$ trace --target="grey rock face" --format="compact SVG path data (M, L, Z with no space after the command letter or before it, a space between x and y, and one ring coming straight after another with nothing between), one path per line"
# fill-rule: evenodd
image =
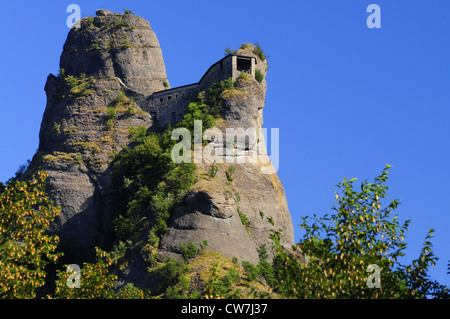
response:
M61 56L60 67L69 74L77 76L84 72L87 76L96 76L119 77L130 88L140 93L147 94L166 89L163 82L167 80L166 71L159 42L149 23L145 19L129 14L113 14L105 10L100 10L95 18L81 20L81 28L72 28L65 43L63 52Z
M41 126L39 151L34 157L29 169L34 170L41 166L49 173L47 184L50 198L63 209L49 229L60 236L62 246L74 260L82 260L93 256L95 246L106 247L111 240L111 221L118 213L115 207L109 178L111 169L112 154L120 151L129 144L128 126L136 127L140 125L149 127L153 124L150 115L140 110L139 105L134 105L134 115L126 110L118 111L115 119L111 120L107 112L109 106L115 101L122 90L120 83L114 78L99 77L90 79L89 93L83 96L72 97L64 79L49 75L46 88L48 102Z
M143 93L163 89L163 81L166 77L164 64L158 41L146 20L134 16L99 12L100 17L95 17L92 25L86 18L82 20L80 29L72 28L65 44L60 63L66 74L78 78L77 83L69 83L66 77L49 75L45 89L47 94L47 105L41 125L39 151L34 157L29 170L33 171L42 166L50 174L47 183L50 198L63 209L49 229L60 236L62 249L68 252L66 256L75 262L93 257L95 246L107 248L112 240L111 222L119 213L115 207L110 180L112 155L120 151L129 144L128 128L142 125L148 128L153 124L150 114L143 112L136 103L129 102L130 108L117 109L114 119L108 114L108 110L124 90L132 89ZM126 26L120 27L113 27L120 18ZM123 45L124 39L128 39L129 44Z
M100 17L100 16L104 16L113 15L113 13L111 11L103 9L100 9L96 11L96 15Z

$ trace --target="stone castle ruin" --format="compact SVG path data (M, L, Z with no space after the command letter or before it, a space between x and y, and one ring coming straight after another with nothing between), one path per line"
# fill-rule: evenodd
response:
M183 86L159 91L147 96L134 93L135 99L140 101L143 109L151 115L154 122L158 125L164 126L170 123L174 124L180 120L184 114L184 110L189 101L200 93L208 88L215 83L232 77L234 82L242 72L248 74L253 80L255 76L255 67L258 63L255 57L234 54L230 54L212 65L203 76L198 83Z

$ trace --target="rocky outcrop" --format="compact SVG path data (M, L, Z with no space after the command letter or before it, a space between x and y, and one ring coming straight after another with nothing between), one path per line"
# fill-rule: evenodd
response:
M166 79L164 63L158 41L148 22L140 17L119 14L111 15L107 14L92 18L81 19L81 28L72 28L67 38L61 58L61 76L49 75L45 88L47 96L47 104L41 125L39 151L34 157L29 170L33 171L42 166L49 174L47 183L50 198L63 209L49 229L60 236L62 249L66 251L69 261L77 262L93 257L95 246L106 248L112 241L111 221L118 213L115 205L110 182L110 167L112 156L129 144L128 128L142 125L148 128L152 125L151 116L145 112L132 100L124 96L122 92L129 89L147 93L164 89L163 81ZM115 111L109 111L114 105Z
M145 19L129 14L113 14L106 10L98 10L96 18L88 18L81 20L81 28L72 28L69 34L61 56L60 67L70 74L78 77L83 72L88 76L103 76L120 78L126 86L140 93L147 94L166 89L168 85L165 66L159 42L149 23Z
M39 149L30 166L28 174L42 166L50 175L47 181L49 197L63 209L49 230L60 236L63 250L67 252L68 262L80 263L92 257L95 245L108 250L114 240L111 229L112 221L119 213L110 179L112 157L130 144L128 128L142 125L151 130L155 125L151 115L143 111L147 97L156 92L168 89L168 82L159 41L146 20L129 14L117 14L99 9L95 18L82 18L80 28L71 28L60 60L61 72L59 76L49 75L46 86L47 104L41 125ZM180 246L186 243L208 241L208 249L220 252L226 257L258 262L258 247L265 244L268 248L272 243L269 237L270 230L282 230L282 243L288 247L294 243L292 223L283 187L267 157L263 155L263 163L221 163L215 177L207 176L212 163L207 161L197 164L198 182L191 188L182 204L174 212L159 247L160 258L180 256ZM227 128L262 128L264 101L267 86L265 80L259 82L251 75L237 80L236 89L224 95L222 118L215 121L217 128L225 133ZM127 267L123 271L121 276L141 281L146 272L139 265L139 253L134 251ZM254 46L249 44L237 54L257 58L256 68L265 76L268 64L254 53ZM246 152L255 152L258 144L265 146L263 139L247 143ZM231 182L226 172L232 164L236 169ZM140 235L144 239L149 235L144 233Z
M200 239L208 241L210 249L219 251L228 258L236 257L240 260L245 260L255 263L259 261L258 250L263 244L269 249L273 243L269 237L271 230L282 229L282 244L289 248L294 242L292 222L289 212L284 189L265 152L261 152L258 163L239 163L238 155L233 158L234 163L228 163L224 158L222 164L218 164L219 170L215 178L203 177L195 184L186 197L186 206L175 213L168 231L162 241L163 250L162 255L173 258L181 244L189 242L197 243ZM251 78L244 80L239 80L236 84L237 89L224 96L223 107L223 120L216 121L216 126L222 131L222 136L226 137L226 130L231 128L246 130L252 127L256 131L262 127L266 88L266 80L260 83ZM254 44L246 44L246 49L241 49L236 53L257 58L257 67L265 77L268 64L253 53ZM243 156L258 152L257 145L265 151L263 136L255 139L251 145L247 144ZM199 171L205 174L209 171L212 159L206 158L202 164L196 164ZM226 172L231 165L236 168L232 182L227 179ZM241 220L242 214L247 221L245 226Z

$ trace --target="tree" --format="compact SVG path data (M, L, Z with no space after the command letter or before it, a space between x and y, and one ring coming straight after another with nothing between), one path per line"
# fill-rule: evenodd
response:
M430 230L418 259L407 266L400 264L399 259L404 253L406 246L404 239L410 221L406 220L403 224L399 223L397 215L391 216L399 204L399 200L392 200L386 205L382 202L387 196L388 187L384 185L388 179L388 170L391 166L387 165L380 176L376 176L374 184L364 181L360 186L360 191L355 190L356 178L349 180L345 179L337 185L339 192L335 192L336 205L331 208L337 213L319 218L315 215L311 218L307 216L303 218L301 226L306 232L297 247L294 255L284 252L279 244L279 234L273 235L278 247L278 253L274 260L274 276L277 282L276 289L285 296L297 298L424 298L428 296L444 298L449 296L449 289L430 279L427 273L429 266L434 265L437 259L433 254L429 240L433 235L433 229ZM381 283L380 288L369 288L372 275L378 275ZM369 273L375 268L379 270L378 274ZM306 262L302 262L298 255L305 257Z
M79 274L74 273L73 271L67 271L68 266L65 267L66 271L57 271L57 277L55 293L47 298L66 299L140 299L149 298L149 292L136 288L131 283L116 293L114 290L114 282L118 278L109 271L113 261L110 254L96 247L97 263L85 263ZM67 284L72 282L74 285L77 274L79 276L79 286L71 285Z
M60 210L51 203L45 194L45 181L47 174L41 170L28 182L11 181L0 195L0 298L35 298L36 290L44 285L46 276L45 267L51 262L56 262L60 254L55 251L59 241L59 237L46 234L46 229L51 221L59 214Z

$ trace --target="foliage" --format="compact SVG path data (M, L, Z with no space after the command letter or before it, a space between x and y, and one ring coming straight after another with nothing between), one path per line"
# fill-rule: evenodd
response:
M153 235L161 236L167 228L167 221L170 216L170 211L175 204L184 197L185 192L196 182L195 171L195 165L191 163L182 163L177 165L171 161L170 150L172 143L167 137L152 133L147 136L144 128L130 130L130 135L135 136L135 141L139 143L134 149L126 149L115 159L113 171L113 184L120 190L121 200L120 205L125 212L118 217L115 222L116 235L122 240L128 238L137 230L136 225L141 213L147 210L152 211L153 219ZM127 197L132 199L127 201Z
M45 181L48 175L40 170L28 183L15 180L10 181L0 196L0 213L1 217L0 226L0 298L35 298L36 290L44 285L46 276L45 267L50 263L56 262L60 255L55 251L59 240L57 236L49 236L45 231L49 224L59 213L60 209L53 206L45 194Z
M174 206L180 203L188 190L196 181L195 171L197 167L192 163L185 163L175 164L171 157L171 151L176 142L170 138L173 130L171 124L161 133L148 133L145 127L129 128L129 133L135 144L135 148L126 148L113 160L112 181L114 186L118 191L118 206L122 213L114 222L114 227L117 238L123 241L132 236L137 230L137 224L143 212L151 212L151 220L152 224L148 241L155 245L159 244L158 238L167 230L167 222L170 217L170 213ZM223 90L233 86L232 79L227 79L211 86L207 97L199 96L190 103L186 112L183 117L175 126L190 129L192 137L194 130L194 120L201 120L203 131L215 125L214 118L220 116L221 102L220 96ZM121 93L113 105L116 109L134 102Z
M16 182L20 180L24 175L27 170L27 169L30 164L32 162L28 159L26 163L19 166L15 173L15 176L9 179L6 183L6 185L11 185ZM0 194L1 192L1 187L0 189Z
M145 290L140 289L136 287L131 283L128 283L125 287L120 290L116 296L117 299L135 299L133 300L140 299L151 299L150 292Z
M263 278L270 286L274 286L277 282L274 277L274 269L272 264L268 260L268 256L267 249L265 243L258 248L259 257L259 261L257 265L255 265L249 262L245 261L241 263L246 275L248 281L253 281L259 278Z
M134 11L124 8L123 11L124 9L124 14L134 15L136 13Z
M118 96L111 104L111 108L113 108L118 112L127 112L132 115L132 114L136 113L136 111L134 97L130 97L125 94L125 92L121 91Z
M273 266L272 265L268 260L269 255L267 251L266 244L262 244L258 249L259 259L258 267L259 271L259 273L266 281L272 287L275 283Z
M263 74L259 69L255 69L255 79L260 83L262 83L263 79L264 81L264 76Z
M115 119L117 116L115 108L111 107L109 107L107 112L108 114L109 119Z
M71 126L67 127L65 130L64 128L64 132L71 134L76 133L77 131L77 127L75 126Z
M237 298L240 292L240 291L233 292L232 287L233 284L240 281L240 276L237 267L233 268L229 268L226 273L223 277L219 277L219 271L223 265L220 261L214 263L211 269L211 274L206 284L205 288L206 298Z
M115 120L112 118L108 118L108 120L106 122L106 127L108 131L113 131L114 129L115 124Z
M135 127L129 127L128 131L129 133L129 137L136 141L139 141L144 139L147 134L147 130L145 126L139 125L141 126Z
M126 23L125 22L122 18L118 18L116 22L115 28L122 28L126 27Z
M75 77L71 75L70 75L66 77L66 81L71 88L72 86L72 88L78 85L79 84L79 80Z
M186 244L182 244L180 247L180 249L183 259L186 261L196 256L198 252L198 250L196 246L193 242L189 242L186 246Z
M56 151L52 154L48 154L44 156L43 157L43 161L51 163L52 162L72 162L82 164L83 162L82 154L80 153L70 153L58 152Z
M90 49L93 50L99 50L101 49L99 44L97 43L92 43Z
M262 48L261 47L259 43L254 43L255 47L253 51L253 53L257 55L261 60L261 61L265 61L267 57L264 53Z
M237 81L241 81L245 82L249 80L249 77L247 73L245 72L240 72L239 77L238 75Z
M129 40L128 39L124 39L122 43L122 47L127 48L133 47L132 46Z
M189 242L188 244L182 244L180 247L180 251L183 258L185 262L194 257L201 251L203 251L208 245L208 243L205 239L204 241L199 243L200 248L199 250L193 242Z
M79 274L80 284L79 288L73 287L69 287L68 283L75 283L76 275L73 271L57 271L57 276L55 292L53 295L48 295L47 298L54 299L140 299L149 298L149 291L145 291L137 288L130 284L127 285L116 294L113 287L117 276L110 274L110 268L113 263L113 259L111 255L96 247L97 261L94 263L85 263ZM65 266L66 270L71 268Z
M241 221L242 225L247 226L248 224L248 219L246 215L240 211L240 207L238 205L237 211Z
M238 51L229 47L228 47L224 49L224 52L225 56L232 55L236 54L237 52Z
M234 172L235 174L236 168L237 167L235 167L231 165L231 167L230 165L225 173L226 173L226 176L229 182L233 181L234 178L233 177Z
M60 68L59 70L58 77L62 78L66 76L66 70L64 68Z
M208 173L209 177L214 178L216 175L219 169L218 165L215 164L215 162L211 164L210 168Z
M194 136L194 121L198 120L202 121L202 133L207 129L214 126L214 116L210 114L210 108L202 98L197 100L190 103L186 112L181 121L177 123L177 127L187 128L191 133L191 136Z
M398 215L390 216L399 204L399 200L392 200L386 205L381 201L387 197L387 188L384 184L388 178L388 170L391 166L387 165L381 174L375 178L375 183L361 182L360 191L355 190L355 179L345 179L337 185L341 193L336 193L337 206L333 206L335 214L318 218L314 215L311 222L308 216L304 217L301 226L306 232L297 247L298 253L306 257L307 261L302 263L297 254L289 254L281 250L279 243L279 234L273 236L278 246L278 253L273 262L275 286L278 292L289 298L424 298L430 295L438 297L448 296L448 290L429 279L427 272L429 266L434 264L437 258L431 253L431 243L426 241L418 259L409 266L404 266L399 263L399 258L404 255L406 244L403 240L410 221L399 224ZM367 282L369 265L377 265L380 269L381 289L369 288ZM427 240L432 236L432 230L430 230Z
M48 296L49 298L64 299L110 299L114 297L114 293L113 289L114 281L118 277L109 273L109 268L112 264L112 260L108 254L96 247L97 263L84 263L84 267L81 269L80 278L80 288L71 288L68 284L73 279L74 273L66 270L68 269L68 265L66 266L64 271L58 270L57 275L56 288L53 296Z
M200 251L203 251L209 244L207 240L205 240L199 243L200 249Z
M247 278L249 281L253 281L257 279L257 278L260 274L259 268L251 263L247 261L242 261L242 267L244 268Z
M215 83L208 89L208 95L206 100L208 105L212 108L220 105L219 110L220 112L221 104L221 97L224 91L230 90L234 89L234 84L232 78L228 78L228 79ZM211 114L218 118L219 114L214 111L216 110L212 110Z
M162 265L153 269L150 269L150 272L157 275L160 280L159 291L161 292L166 291L169 286L175 286L181 282L184 282L185 275L189 270L189 268L183 261L175 259L165 259ZM173 295L175 291L171 291L172 295L168 298L176 298ZM182 284L183 288L186 288L186 286ZM186 290L182 289L180 290Z
M90 16L89 15L86 19L87 23L89 26L93 26L94 22L94 17Z
M53 129L56 133L60 134L61 132L61 126L60 122L59 124L55 122L54 123Z
M425 298L430 297L442 299L450 299L450 288L440 284L436 281L430 279L428 273L430 266L434 266L438 259L432 252L432 243L428 240L433 237L434 229L429 229L428 233L418 258L412 261L411 265L399 265L400 270L398 272L399 278L404 281L411 292L412 296L416 298ZM409 295L405 296L409 298Z
M125 242L119 241L119 243L115 244L112 250L109 254L114 265L118 265L117 264L121 259L125 257L128 247L129 246L133 243L130 241Z
M93 83L95 83L95 81L94 77L86 77L86 74L82 73L78 78L71 75L66 76L65 79L66 84L70 87L70 89L66 95L70 98L79 99L83 97L93 93L94 92L91 88Z

